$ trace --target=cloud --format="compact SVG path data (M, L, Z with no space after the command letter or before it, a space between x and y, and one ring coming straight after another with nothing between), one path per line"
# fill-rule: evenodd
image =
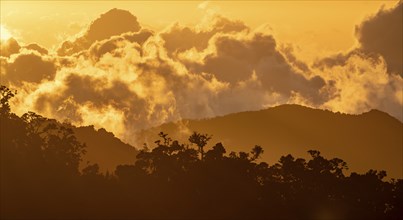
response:
M126 11L114 9L103 15L91 24L84 34L73 41L65 42L56 55L37 45L21 46L8 56L1 56L2 78L19 91L12 104L15 111L20 114L30 110L62 121L67 120L77 125L88 125L93 124L98 128L102 127L114 132L117 137L134 144L138 130L185 118L199 119L243 111L256 110L280 104L293 103L351 113L359 113L374 108L379 108L399 118L403 104L401 92L403 83L401 76L388 73L387 59L375 53L368 53L361 49L323 59L312 66L302 62L293 53L293 45L282 45L270 34L262 30L253 30L240 21L234 21L219 15L209 15L194 27L185 27L175 24L158 33L141 28L136 17ZM123 23L121 27L115 27L114 22ZM16 48L17 42L12 42Z
M149 39L153 34L153 32L149 30L144 30L144 29L138 32L126 33L119 36L112 37L109 39L94 43L89 49L88 54L91 59L96 62L97 61L104 55L108 53L116 53L112 56L118 56L118 48L125 45L125 41L127 41L131 43L138 43L139 45L138 49L140 49L140 45L143 45L147 39Z
M57 51L59 55L64 56L73 54L89 48L94 42L103 40L123 33L130 32L138 32L141 28L137 18L128 11L119 9L113 9L103 14L97 19L91 23L84 35L78 38L73 41L65 41L62 45Z
M402 33L403 9L403 2L401 1L393 8L388 10L382 9L375 15L369 18L356 27L356 34L360 44L360 50L366 53L373 53L380 54L385 60L387 64L388 73L399 74L403 77L403 60L402 41L403 37Z
M387 66L385 60L381 57L368 57L363 54L355 54L348 57L343 65L338 65L323 69L326 71L319 70L323 77L334 82L335 92L335 96L324 103L321 107L352 114L368 111L372 109L378 109L386 112L403 121L402 109L403 103L402 95L403 87L403 78L398 75L387 73Z
M52 58L46 57L42 57L41 54L30 51L23 51L25 52L16 55L10 59L6 59L1 63L2 71L1 83L6 84L12 84L19 85L25 82L29 82L38 83L45 79L50 80L53 78L56 73L56 67Z
M309 78L300 71L294 67L278 49L276 42L273 36L257 32L252 32L247 34L233 35L217 35L210 41L211 45L210 52L204 53L203 57L199 58L198 62L186 62L186 65L190 70L200 74L207 73L214 75L220 81L229 83L233 86L237 86L240 83L254 77L259 81L263 90L274 93L278 93L286 96L291 97L293 93L298 93L307 99L314 103L321 103L327 94L322 94L321 90L327 83L319 76L314 76Z
M356 33L359 43L358 47L344 53L337 54L317 61L313 66L313 70L326 79L333 82L336 88L334 92L334 98L329 100L321 107L330 109L336 111L351 113L358 113L367 111L376 108L387 112L400 120L403 120L403 94L402 49L402 2L400 2L393 8L388 10L382 9L376 14L368 18L359 25L356 26Z
M48 50L45 48L37 44L33 43L34 44L30 44L24 47L29 50L33 50L36 51L42 55L46 55L48 54Z
M233 21L221 16L216 15L209 16L201 23L194 28L188 27L182 27L177 23L172 26L164 32L160 33L161 38L164 40L164 45L169 55L183 52L190 49L194 48L198 51L201 51L207 48L209 40L217 33L236 33L245 31L249 31L249 27L240 21Z
M402 19L403 10L402 8L403 2L400 1L394 8L388 10L380 9L378 13L368 18L360 24L356 26L355 30L357 39L359 43L358 47L347 52L334 55L330 57L323 58L315 63L315 67L320 67L320 68L346 65L347 60L352 56L359 55L363 55L368 57L375 58L379 55L382 56L386 63L388 73L403 76L402 37Z
M1 40L0 43L0 47L1 51L0 56L6 57L10 57L13 53L14 54L18 53L21 48L21 47L18 43L14 38L10 38L6 41Z
M6 41L1 41L1 77L0 82L7 85L12 84L20 85L24 82L33 82L38 83L44 79L50 79L55 75L57 67L53 58L48 56L48 50L39 45L34 43L26 45L18 43L14 38L11 38Z

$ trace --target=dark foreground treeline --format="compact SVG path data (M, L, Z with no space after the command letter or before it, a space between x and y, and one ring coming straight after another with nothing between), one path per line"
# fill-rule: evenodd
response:
M403 180L384 181L385 172L369 171L365 174L353 174L346 176L343 172L348 166L340 159L326 159L316 151L309 151L311 159L294 158L290 155L281 157L278 163L270 166L264 162L258 163L257 160L263 151L259 146L255 146L250 153L227 153L220 142L203 153L210 136L196 133L189 138L190 146L173 141L165 134L161 133L152 150L145 149L138 154L135 164L118 166L114 173L105 175L100 173L97 165L89 165L80 172L79 165L85 146L77 141L72 131L53 120L47 119L33 113L28 113L20 117L11 113L8 101L14 94L5 87L1 87L1 103L0 107L1 127L1 219L355 219L401 219L403 212Z

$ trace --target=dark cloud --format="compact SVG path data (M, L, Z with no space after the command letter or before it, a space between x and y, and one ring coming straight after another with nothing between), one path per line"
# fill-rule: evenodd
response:
M263 86L264 90L281 94L290 97L294 92L299 94L318 105L325 100L320 91L327 83L319 76L308 79L294 68L277 48L276 41L271 35L267 35L260 33L253 33L245 37L239 38L227 35L217 36L213 43L215 47L212 53L206 55L200 63L187 63L190 70L200 73L209 73L214 75L218 80L229 83L235 86L241 82L245 81L253 77L253 73Z
M112 36L119 35L126 32L137 32L142 28L138 22L136 17L128 11L115 8L103 14L91 24L85 36L86 40L93 42L101 40L106 39Z
M141 28L137 18L128 11L119 9L113 9L103 14L99 18L92 22L85 34L81 37L78 38L73 41L67 41L63 43L61 47L57 51L59 55L64 56L73 54L89 48L94 42L99 41L110 38L112 36L120 35L120 34L128 32L138 32Z
M153 31L145 29L142 29L141 31L133 33L126 33L122 35L122 37L130 42L135 42L141 45L145 43L144 42L150 37L153 36Z
M55 76L57 68L54 63L50 60L39 55L34 53L29 53L25 54L20 54L12 60L8 60L2 64L2 70L4 67L4 74L2 78L2 83L10 83L16 85L18 85L24 82L29 82L38 83L45 79L51 80Z
M328 100L323 106L326 108L349 113L358 113L368 111L372 109L378 109L387 112L400 120L403 120L403 102L402 43L402 2L400 2L393 8L388 10L380 9L378 13L370 17L356 27L356 34L359 43L358 47L344 53L336 54L332 56L320 59L312 65L313 70L328 80L333 82L336 89L334 91L335 97Z
M29 82L38 83L45 79L52 79L55 75L57 70L57 66L52 58L45 56L49 53L46 49L37 44L20 45L15 39L11 38L6 41L1 41L1 55L3 58L1 62L1 83L11 85L11 84L18 85L22 84L24 82ZM13 57L9 56L13 55Z
M376 53L381 55L385 60L387 64L388 72L403 75L402 67L403 69L403 49L402 42L403 37L402 33L403 11L403 3L401 0L397 6L389 10L382 9L375 15L371 17L358 26L356 28L356 34L361 46L361 50L366 53Z
M359 47L345 53L335 54L335 55L318 60L313 67L326 68L324 67L344 66L349 58L356 55L377 61L379 54L386 61L388 73L393 74L403 75L402 66L403 68L402 43L403 36L402 35L402 7L403 3L399 2L397 6L388 10L382 9L375 15L369 18L356 27L356 35L359 42Z
M272 36L264 36L257 34L251 39L238 39L227 36L221 36L216 39L215 44L216 52L207 56L203 59L203 64L200 71L214 74L218 79L225 82L236 83L240 81L243 81L251 77L257 66L265 59L273 58L279 62L284 63L284 60L276 49L276 42Z
M277 93L290 97L295 93L299 93L302 96L317 104L321 103L328 95L319 91L326 85L325 80L318 76L311 80L306 78L301 72L308 72L309 68L303 63L292 56L290 49L286 51L287 57L284 56L285 52L280 52L273 36L260 33L251 33L249 28L243 23L239 21L234 21L218 16L214 16L210 21L205 23L205 28L200 27L196 28L181 27L176 25L160 35L164 40L164 46L167 50L171 58L180 60L192 72L200 74L210 74L218 80L236 86L240 83L248 80L255 76L264 90ZM186 56L192 53L199 54L196 58ZM292 58L292 62L288 61Z
M366 53L364 52L360 49L354 49L345 53L340 53L329 56L316 61L312 66L313 68L317 68L322 70L323 71L329 68L338 67L336 66L342 67L347 66L350 59L356 57L360 57L361 59L370 61L374 64L379 64L383 61L382 60L379 54L373 53Z
M64 84L67 89L62 93L66 97L73 97L76 102L81 105L90 102L96 107L100 107L106 105L111 105L114 107L119 108L123 107L118 100L128 100L132 98L135 99L137 94L132 93L128 87L127 84L120 81L114 81L109 84L106 78L97 78L86 75L87 76L82 76L75 74L71 74L66 77Z
M126 33L119 36L113 37L109 39L94 43L90 48L89 51L89 55L92 60L96 62L97 61L105 54L107 53L111 53L116 52L112 55L114 56L119 56L119 52L115 49L121 48L127 45L124 41L140 44L136 47L140 50L140 46L144 44L147 39L153 35L153 32L149 30L145 30L143 29L142 31L136 32Z
M36 51L42 55L46 55L48 54L48 50L45 48L37 44L36 44L32 43L34 44L30 44L24 47L25 48L29 50L32 50Z
M282 45L280 49L280 50L284 55L286 58L288 62L298 69L304 72L309 72L310 70L308 65L302 61L297 58L294 54L294 49L292 45L288 44L289 45Z
M249 31L249 27L246 26L243 22L239 21L233 21L228 19L221 16L216 15L210 20L206 21L205 27L201 26L197 28L182 27L177 23L165 32L161 33L160 35L165 42L164 46L170 56L174 53L179 53L194 48L199 51L207 48L209 40L217 33L235 33L243 31Z

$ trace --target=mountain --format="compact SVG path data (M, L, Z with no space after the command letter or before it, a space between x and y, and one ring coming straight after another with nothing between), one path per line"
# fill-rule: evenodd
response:
M128 144L125 144L111 133L102 128L97 130L93 126L77 127L71 126L74 132L77 139L81 142L86 144L86 152L81 163L81 167L84 167L88 164L92 164L96 163L99 165L100 171L105 172L107 171L112 172L114 171L117 165L126 164L133 164L136 158L138 152L135 148Z
M314 109L297 105L282 105L259 111L237 113L209 119L197 120L183 120L173 123L169 123L149 129L140 131L138 135L138 144L147 143L150 147L157 138L158 132L162 131L169 134L173 138L188 143L187 138L192 131L203 133L212 134L213 138L206 147L206 151L217 142L222 142L228 151L244 151L249 152L254 145L261 145L265 151L261 159L271 164L277 162L280 156L290 154L296 157L306 157L309 149L319 150L324 156L329 158L338 157L347 162L350 171L357 172L365 172L371 169L386 170L389 178L403 178L403 123L384 112L374 110L358 115L352 115L332 112L325 110Z

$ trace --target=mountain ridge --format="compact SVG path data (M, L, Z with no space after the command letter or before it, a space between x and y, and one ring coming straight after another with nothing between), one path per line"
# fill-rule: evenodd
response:
M106 173L106 172L113 173L116 167L117 166L123 164L134 164L138 150L134 147L129 144L125 143L118 138L111 132L106 131L104 128L96 129L91 125L89 126L78 126L80 127L71 126L72 129L78 141L86 144L86 150L87 152L83 155L83 159L80 166L83 168L91 164L98 164L101 172Z
M373 168L387 171L390 178L403 178L403 143L402 139L403 125L400 121L387 113L374 109L361 114L355 115L312 108L293 104L291 105L282 105L262 110L241 112L213 118L193 120L188 118L176 122L172 122L138 132L139 139L136 146L143 143L152 144L157 138L157 133L161 131L169 134L172 138L187 142L187 138L192 131L213 134L213 139L207 147L217 142L222 142L230 151L248 151L255 145L261 145L266 152L261 159L274 164L281 155L291 154L295 156L306 156L306 151L312 149L319 150L326 156L343 158L350 166L352 171L363 172Z

